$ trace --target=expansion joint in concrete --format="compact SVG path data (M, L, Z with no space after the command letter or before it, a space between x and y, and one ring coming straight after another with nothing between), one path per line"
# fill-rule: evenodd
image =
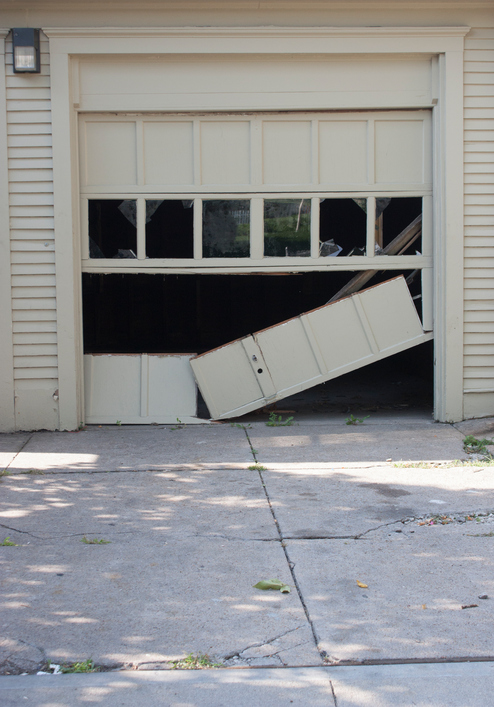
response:
M262 487L278 534L279 540L285 556L293 582L297 592L308 623L310 627L316 648L319 652L318 640L317 635L299 584L294 569L295 565L290 559L279 525L279 523L262 474L262 470L259 468L257 469ZM251 442L246 428L244 426L244 430L253 454L254 458L257 462Z
M26 446L31 440L34 436L33 432L25 441L22 445L21 447L16 453L10 462L5 468L5 470L7 470Z

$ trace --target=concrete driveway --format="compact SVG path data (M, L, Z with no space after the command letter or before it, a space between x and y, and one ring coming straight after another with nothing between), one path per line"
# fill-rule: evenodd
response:
M201 678L229 692L222 677L249 668L241 682L255 703L256 668L275 669L272 679L288 680L287 668L295 670L293 680L315 679L313 704L332 704L340 692L338 706L360 704L346 700L359 681L346 665L366 679L363 663L379 666L411 662L493 660L492 629L494 614L494 466L465 454L462 438L472 431L480 436L480 423L436 424L422 414L398 418L381 417L352 427L335 418L302 419L292 426L269 427L258 421L183 427L175 426L91 428L75 433L39 433L0 436L0 456L5 471L0 484L0 542L8 540L0 549L2 601L1 673L5 676L35 673L48 663L65 664L91 659L105 668L146 671L168 669L188 656L203 656L231 671L200 671ZM277 578L292 587L289 594L253 588L259 580ZM106 684L114 672L89 676L44 676L44 680L96 680ZM157 683L154 678L145 685L150 705ZM191 678L179 678L180 684L193 692ZM43 679L28 675L7 680L28 681ZM399 679L408 686L408 673L402 673ZM273 703L282 705L282 689ZM438 684L434 676L423 684Z

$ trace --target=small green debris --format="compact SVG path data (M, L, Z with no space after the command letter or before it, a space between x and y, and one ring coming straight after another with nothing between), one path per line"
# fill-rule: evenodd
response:
M260 464L255 464L248 467L248 470L255 471L266 471L267 469L266 467Z
M464 438L463 443L464 450L468 453L475 453L484 455L489 458L493 458L492 457L486 448L488 444L489 445L493 445L494 441L485 438L481 439L476 439L473 435L469 435Z
M11 541L10 540L10 536L7 536L0 545L3 546L17 546L17 544Z
M183 670L210 669L223 667L221 663L216 663L212 661L207 654L203 654L193 655L191 652L187 657L181 660L175 661L172 662L172 669Z
M358 418L356 417L352 414L347 418L345 418L346 425L356 425L361 424L365 421L364 420L369 418L371 416L369 415L368 415L362 418Z
M117 420L116 423L117 426L121 426L122 424L121 420Z
M63 664L61 667L61 673L92 673L100 671L95 665L93 660L89 658L85 661Z
M294 424L294 420L293 415L283 420L281 415L278 415L274 412L270 412L268 421L265 424L268 426L276 427L283 426L290 426Z
M87 544L108 544L112 541L104 540L106 539L90 538L89 539L84 535L81 540L82 543Z
M257 589L266 590L278 590L282 593L290 593L290 587L279 580L275 579L268 580L263 580L252 586Z

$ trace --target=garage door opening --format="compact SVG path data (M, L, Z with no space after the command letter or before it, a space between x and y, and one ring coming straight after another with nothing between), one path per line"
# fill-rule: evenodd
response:
M112 274L83 273L83 311L84 353L88 356L158 355L189 356L202 353L326 304L349 280L351 272L309 272L305 273L250 274ZM300 414L319 412L339 414L389 410L395 411L432 410L432 341L416 347L286 399L278 404L279 409L293 409ZM401 274L406 278L417 312L421 316L421 281L414 271L383 271L375 273L369 284L374 285ZM197 414L200 418L210 418L209 411L199 395ZM115 414L115 422L123 416Z

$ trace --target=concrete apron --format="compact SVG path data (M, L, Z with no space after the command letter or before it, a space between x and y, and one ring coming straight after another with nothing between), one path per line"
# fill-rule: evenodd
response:
M0 681L0 700L3 707L18 707L24 703L40 707L50 704L59 707L75 707L89 704L103 704L107 707L134 707L139 704L148 707L184 707L217 707L222 704L244 707L261 704L268 707L361 707L368 705L375 707L474 707L491 704L494 673L494 662L467 663L369 666L348 667L271 669L180 671L128 671L83 675L3 677Z
M102 665L160 669L189 654L206 654L227 666L319 666L340 661L477 658L492 657L491 632L493 613L494 483L493 466L447 467L444 462L465 457L461 442L466 431L418 420L399 424L386 420L352 429L340 424L270 428L258 423L243 427L222 425L189 428L93 429L84 432L2 436L0 450L11 460L1 485L0 528L17 546L1 546L4 638L0 644L2 673L32 672L48 661L60 663L91 659ZM275 577L293 586L290 595L253 589L257 581ZM428 461L428 468L395 467L389 458ZM257 461L268 469L247 469Z

